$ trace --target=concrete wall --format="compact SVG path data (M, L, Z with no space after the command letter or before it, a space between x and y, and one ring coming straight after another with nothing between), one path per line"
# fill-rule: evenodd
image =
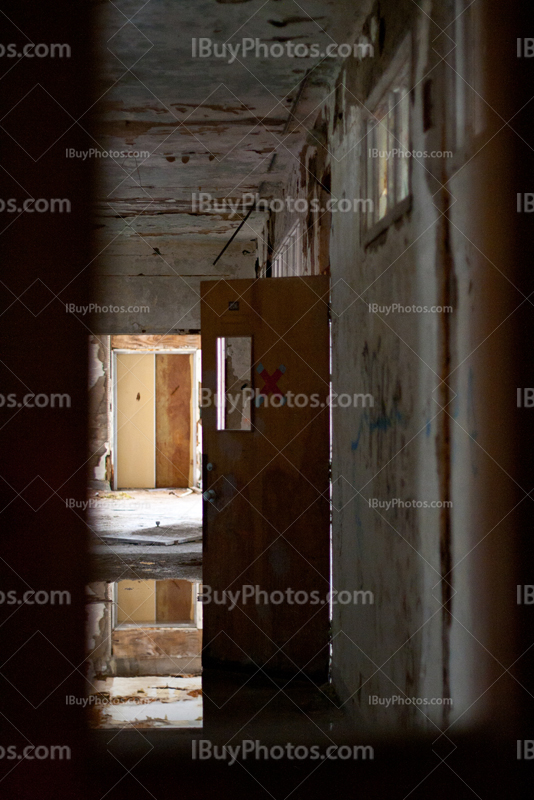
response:
M439 382L442 315L370 313L368 304L439 305L440 238L439 213L433 202L425 168L412 163L412 208L367 247L362 246L359 214L337 214L333 220L330 245L332 280L333 336L333 389L337 392L369 392L375 400L372 410L336 409L333 416L334 585L338 590L360 588L374 592L375 605L366 607L334 606L334 681L342 698L370 724L388 729L407 725L430 729L444 717L444 707L437 706L421 711L409 704L394 708L371 704L374 696L384 699L394 696L440 698L449 695L444 680L443 626L440 553L441 515L439 509L370 508L370 501L442 501L441 461L442 433L434 391ZM389 5L381 6L386 34L388 46L361 70L346 73L332 114L331 133L334 149L342 158L332 160L332 192L335 197L362 197L361 178L365 142L361 103L388 72L389 62L409 32L415 33L411 85L419 80L427 57L428 36L423 16L416 20L408 3L402 16ZM414 91L410 103L412 147L423 150L421 91Z

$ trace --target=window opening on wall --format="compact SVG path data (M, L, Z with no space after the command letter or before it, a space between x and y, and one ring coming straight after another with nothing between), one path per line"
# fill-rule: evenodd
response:
M365 129L363 159L363 185L366 202L363 206L363 230L368 231L384 220L388 221L404 210L404 206L410 195L410 95L409 87L410 65L408 44L404 43L388 72L395 78L380 82L378 89L369 99L365 116Z
M303 264L302 242L300 231L301 227L299 223L296 223L284 239L272 262L272 277L284 277L295 276L303 274L302 268Z
M373 201L367 205L366 220L367 230L381 220L410 194L409 176L409 158L406 154L409 150L409 92L406 84L390 90L375 109L373 115L367 122L366 182L366 198Z

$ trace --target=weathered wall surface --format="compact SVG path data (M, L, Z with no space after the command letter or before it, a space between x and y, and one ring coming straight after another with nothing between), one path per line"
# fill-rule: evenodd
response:
M88 467L90 480L110 482L111 474L110 444L111 438L111 422L109 409L111 396L110 375L110 345L109 336L102 335L98 336L93 335L89 336L89 456Z
M371 590L375 603L333 605L333 682L342 700L355 715L372 726L392 732L409 726L436 732L456 720L464 727L484 719L496 698L485 691L496 677L494 659L483 648L492 644L487 580L506 580L495 571L495 556L504 544L477 546L483 535L505 515L506 500L491 512L473 501L497 484L498 469L480 447L482 383L476 384L488 354L477 346L495 325L483 321L489 296L487 266L475 243L481 235L474 189L480 164L468 162L476 149L457 151L455 159L427 158L411 161L411 203L380 235L370 242L362 236L360 213L278 214L271 224L274 253L298 221L304 263L300 275L331 271L333 392L371 394L373 407L333 409L333 586L337 591ZM374 8L361 32L375 45L375 57L342 69L334 92L319 112L314 129L289 180L287 192L297 197L365 198L362 171L366 145L362 114L372 90L385 78L395 54L406 39L411 48L410 101L411 149L426 151L451 149L451 122L455 123L448 67L439 58L450 49L450 42L437 36L453 19L449 5L425 2L419 14L414 3L382 2ZM452 313L371 313L369 303L381 306L452 306ZM388 708L372 701L394 696L434 699L434 705L399 704ZM400 507L410 501L448 503L448 507ZM491 308L505 316L506 300L493 297ZM491 451L491 424L487 418L487 447ZM372 500L399 505L372 508ZM509 644L504 637L497 652L504 652ZM442 705L441 698L452 698L452 706ZM326 253L324 228L330 229Z
M453 595L450 631L450 682L455 701L454 719L473 703L467 718L477 720L498 719L502 730L514 719L514 691L523 692L519 684L503 678L506 666L513 662L515 627L518 612L515 595L517 581L514 577L513 546L517 541L517 521L514 512L524 495L518 493L524 479L521 473L512 478L518 466L509 447L510 421L514 412L516 384L512 376L516 311L525 298L524 288L510 272L512 245L505 240L513 235L510 221L493 209L496 219L488 225L487 208L492 206L493 178L480 180L481 175L492 176L498 157L491 145L454 175L448 185L456 200L450 212L451 243L456 281L455 325L452 334L452 364L448 381L451 388L451 489L454 505L451 516L451 550ZM497 248L492 244L493 231L502 237Z
M337 590L365 589L374 592L373 606L335 605L333 678L343 700L371 724L389 728L396 724L430 728L442 719L443 706L420 711L412 705L398 705L395 709L372 703L375 696L383 701L391 696L440 698L444 696L440 578L440 510L396 506L371 508L372 501L384 503L440 500L439 452L441 431L433 391L440 381L439 351L441 314L371 313L369 303L384 307L440 304L436 273L440 269L438 211L432 201L425 168L412 164L412 207L373 242L363 247L360 214L335 214L331 231L332 313L333 319L333 391L371 394L375 403L371 409L334 409L333 493L334 585ZM386 31L383 53L378 46L374 62L343 76L336 106L331 110L333 147L332 192L336 198L362 197L361 175L366 146L361 104L387 70L388 64L412 26L415 33L412 85L417 83L426 59L426 41L407 6L402 20L386 4L381 21ZM412 147L423 150L421 91L413 91L410 100Z
M92 681L99 670L101 664L105 664L111 656L112 604L113 599L112 584L101 581L87 585L86 590L86 631L88 680Z
M118 334L175 334L200 330L200 281L215 278L253 278L255 274L256 238L251 234L245 241L237 240L231 244L216 266L213 262L229 239L231 234L207 242L186 240L159 228L157 238L146 238L153 233L144 229L151 224L144 219L140 231L125 231L122 219L120 228L123 232L114 239L115 229L111 223L106 228L104 241L114 240L105 250L95 269L94 303L102 308L117 307L121 309L118 313L94 313L91 318L90 327L95 333Z

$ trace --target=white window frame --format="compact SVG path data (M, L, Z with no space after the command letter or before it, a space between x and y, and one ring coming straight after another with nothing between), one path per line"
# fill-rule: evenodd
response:
M410 88L411 76L411 39L409 35L400 46L392 62L364 105L365 109L362 118L362 146L361 192L362 208L360 233L363 246L378 236L411 207L412 189L411 158L397 156L385 159L370 156L369 151L375 148L379 150L412 149ZM386 210L380 215L380 202L384 199L379 196L380 180L378 173L383 168L386 173ZM404 180L407 184L405 193L399 189ZM366 200L372 200L372 208L365 204ZM405 133L403 142L403 123Z
M297 222L293 226L290 231L284 238L275 256L272 260L271 271L271 277L290 277L303 275L303 259L301 236L301 223Z

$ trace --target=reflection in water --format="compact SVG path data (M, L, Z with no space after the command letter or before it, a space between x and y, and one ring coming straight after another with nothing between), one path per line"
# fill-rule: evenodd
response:
M133 580L91 583L87 588L87 646L88 650L87 673L90 689L87 705L93 727L202 727L201 655L202 641L202 604L197 601L201 588L198 582L174 579L161 580Z

